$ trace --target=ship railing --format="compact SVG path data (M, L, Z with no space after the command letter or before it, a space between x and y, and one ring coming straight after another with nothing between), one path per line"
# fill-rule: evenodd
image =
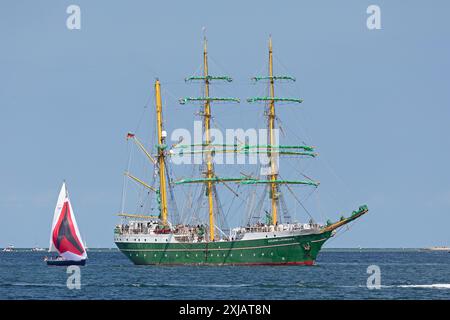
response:
M122 228L118 228L114 231L117 233L121 235L130 235L145 234L149 234L153 233L153 230L145 228L139 229Z
M293 224L280 224L275 226L271 225L258 225L250 226L234 229L233 232L236 237L239 233L240 234L248 233L263 232L296 231L320 229L320 224L314 223L300 224L302 223L297 223Z

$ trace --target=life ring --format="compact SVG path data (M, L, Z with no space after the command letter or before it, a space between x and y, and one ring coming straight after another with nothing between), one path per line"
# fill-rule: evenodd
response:
M306 251L310 251L311 249L311 247L309 243L305 243L304 242L303 247Z

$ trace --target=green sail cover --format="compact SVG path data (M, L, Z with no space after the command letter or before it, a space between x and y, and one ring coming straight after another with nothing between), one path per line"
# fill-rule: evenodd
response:
M184 105L185 104L189 102L208 102L206 101L213 102L234 102L239 103L240 101L239 99L235 98L229 98L209 97L187 97L185 98L181 98L179 101L179 103Z
M209 80L207 81L216 80L221 80L229 82L232 82L232 78L228 76L191 76L192 77L185 78L186 83L187 82L189 81L202 80L200 81Z
M291 102L302 103L303 101L303 99L294 98L290 98L270 97L252 97L254 98L249 98L248 97L247 102L251 103L255 102L259 102L263 101L264 102L268 101L281 102Z
M239 183L246 184L268 184L272 183L281 184L299 184L315 186L317 187L319 184L319 182L315 182L311 180L262 180L252 179L248 179L241 182Z
M214 153L221 153L232 152L244 154L248 154L273 153L285 155L294 155L316 157L317 153L311 152L315 149L309 146L301 145L282 145L278 146L264 145L249 145L227 144L201 144L179 145L174 147L173 149L180 149L175 155L192 154L197 154L209 152ZM294 150L299 149L306 151L304 152Z
M278 180L280 179L272 180L263 180L250 178L246 177L230 178L215 177L213 178L205 178L183 179L173 182L176 184L199 183L212 182L216 183L225 182L235 182L248 185L253 184L267 184L271 183L282 184L297 184L308 185L317 187L320 183L310 180Z
M314 151L314 147L310 146L302 145L278 145L273 146L269 145L256 145L234 144L217 144L209 143L211 144L204 143L200 143L202 144L182 144L174 146L174 148L181 148L204 147L210 146L215 147L224 147L224 148L228 147L246 149L302 149L306 151Z
M272 80L270 79L277 80L288 80L296 82L295 81L297 80L293 77L289 76L271 76L273 77L267 76L256 76L258 77L254 77L251 79L255 81L268 80Z

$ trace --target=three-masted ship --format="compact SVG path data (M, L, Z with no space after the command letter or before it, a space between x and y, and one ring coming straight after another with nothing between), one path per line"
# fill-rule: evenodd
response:
M197 81L203 84L203 96L179 99L181 104L200 103L204 137L202 143L185 145L179 143L169 147L166 140L167 134L164 128L160 81L156 79L155 86L157 143L155 153L148 151L134 133L128 133L127 139L134 142L145 155L155 170L154 184L148 183L126 171L125 175L148 191L149 196L153 195L157 203L157 213L148 212L143 214L118 213L122 220L114 229L114 240L117 246L133 263L143 265L313 265L319 252L326 241L335 234L337 229L353 221L369 211L366 205L361 206L348 217L342 216L339 221L320 224L311 219L308 223L280 221L280 205L281 185L303 185L317 187L318 183L309 178L301 180L286 180L281 178L278 172L278 157L283 155L315 157L314 147L304 145L279 145L275 135L276 125L276 103L302 103L301 99L276 97L274 89L276 81L295 81L295 78L288 76L276 76L273 72L273 55L271 38L269 42L269 61L268 75L252 78L255 82L262 81L268 82L269 95L247 99L248 103L261 102L266 106L268 144L251 145L244 142L230 145L215 144L211 136L212 104L218 102L240 102L234 98L220 98L210 96L210 83L214 81L232 82L229 76L213 76L209 74L207 42L205 37L203 55L203 75L186 78L185 81ZM257 222L234 228L227 233L220 229L217 222L220 206L216 185L223 184L229 188L229 183L251 186L266 185L270 209L265 211L259 207L261 219ZM206 213L204 221L193 223L171 220L174 214L168 204L169 200L173 200L173 186L183 184L202 184L201 196L205 197ZM243 174L239 177L222 177L215 172L214 155L229 152L244 154L263 153L269 158L265 174L258 177ZM202 154L201 172L202 176L173 180L169 174L168 167L171 157L181 153ZM199 216L197 212L201 208L192 208L191 216Z

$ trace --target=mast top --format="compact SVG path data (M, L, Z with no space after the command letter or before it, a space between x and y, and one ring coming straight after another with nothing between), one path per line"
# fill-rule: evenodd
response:
M203 46L204 54L207 54L207 39L205 34L204 33L203 42Z

